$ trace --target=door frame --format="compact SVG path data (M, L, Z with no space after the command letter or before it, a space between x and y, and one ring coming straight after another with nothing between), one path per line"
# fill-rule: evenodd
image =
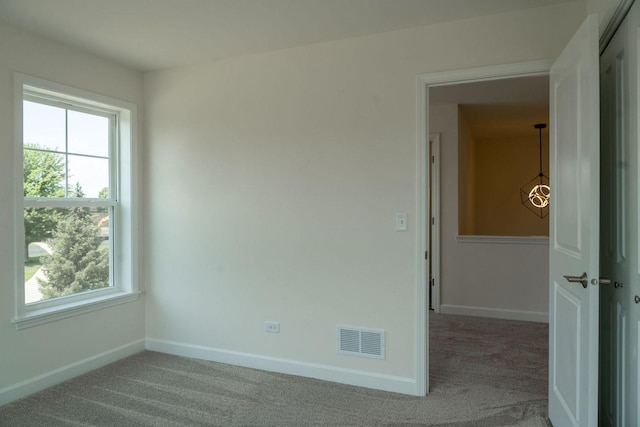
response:
M431 159L427 159L430 170L426 170L431 178L431 183L427 189L428 193L427 204L431 199L431 218L427 218L427 226L432 233L429 240L428 234L427 241L429 246L427 259L429 258L431 265L431 276L433 281L432 287L431 302L434 312L440 313L440 207L440 167L441 163L440 150L440 133L431 133L429 136L429 143L431 146Z
M417 75L417 148L417 185L416 239L417 243L416 262L416 322L416 395L421 396L428 394L429 386L428 378L429 374L429 356L428 283L428 262L424 257L429 245L428 191L429 187L428 180L431 164L427 159L429 151L428 144L430 132L429 125L429 87L480 81L498 80L512 78L548 75L553 59L541 60L493 66L463 69L421 74Z
M636 0L618 0L617 7L613 10L609 19L603 27L601 24L601 28L605 28L601 32L599 40L599 53L602 54L606 48L625 18L635 1Z

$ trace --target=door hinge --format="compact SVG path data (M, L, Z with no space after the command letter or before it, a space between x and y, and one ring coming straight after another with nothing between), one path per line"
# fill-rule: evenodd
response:
M428 251L425 251L425 260L428 260Z

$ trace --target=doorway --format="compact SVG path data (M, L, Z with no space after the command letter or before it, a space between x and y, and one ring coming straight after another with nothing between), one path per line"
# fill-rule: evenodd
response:
M539 173L549 174L548 132L537 128L537 124L547 124L549 118L548 75L535 76L441 85L429 89L430 129L442 139L443 165L442 185L445 189L442 199L442 229L445 235L456 237L443 240L442 245L433 245L439 234L433 235L434 216L430 213L428 217L432 257L429 261L429 272L433 271L434 264L444 271L441 280L428 282L437 296L443 282L446 287L447 295L443 302L432 300L433 311L446 313L521 320L544 321L548 303L548 252L544 249L548 242L549 222L548 211L532 211L521 191L532 178L536 181ZM441 175L430 169L429 207L441 183L432 181ZM432 155L428 165L438 169Z
M548 60L449 72L427 74L418 76L418 117L425 118L419 123L418 142L419 159L418 170L423 189L427 189L428 178L432 172L429 154L428 135L437 131L431 129L428 118L431 117L430 99L432 90L439 87L484 81L490 82L497 80L546 76L551 64ZM428 283L430 270L429 263L418 263L418 322L417 339L419 346L416 369L418 374L417 394L426 394L428 390L428 340L429 322L428 318L429 298ZM452 304L448 307L444 304L449 296L449 288L442 292L441 283L435 282L440 297L439 309L459 310L458 314L477 315L525 320L546 321L547 311L534 311L506 309L487 309L472 305ZM444 213L445 198L455 194L456 200L458 195L457 176L451 181L457 184L452 188L446 188L444 177L452 171L446 169L445 136L441 132L441 157L443 166L440 174L442 186L441 196L442 222L439 226L444 239L460 242L456 215ZM417 225L419 245L422 249L421 253L426 253L430 246L429 207L430 191L419 192ZM540 251L548 250L548 238L536 238L532 244ZM455 231L449 232L445 224L447 219L451 220L453 216ZM440 261L442 280L438 281L445 284L447 271ZM503 237L501 250L505 251L510 240ZM546 277L541 286L541 291L548 288ZM462 242L467 245L474 245L473 238L468 242ZM443 253L442 248L435 248L439 253ZM523 240L523 237L515 237L516 240ZM543 298L548 302L548 293Z

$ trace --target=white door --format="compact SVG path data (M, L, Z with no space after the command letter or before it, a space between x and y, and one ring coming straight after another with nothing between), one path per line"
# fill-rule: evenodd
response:
M624 273L629 270L630 264L628 238L626 231L626 226L629 219L627 194L628 176L629 170L625 164L630 160L627 154L628 141L623 120L617 120L628 111L628 92L621 90L625 84L623 80L628 59L626 55L624 29L620 28L601 57L600 63L601 113L601 219L600 274L614 281L614 286L603 286L600 290L600 338L599 425L605 427L622 426L624 407L623 393L625 377L621 376L624 368L622 361L624 353L619 350L624 340L623 334L616 334L617 330L623 331L626 312L619 309L618 297L622 288L615 286L615 282L628 283L628 275Z
M627 15L624 29L625 45L627 50L626 75L621 91L629 94L629 109L625 112L628 142L626 149L628 154L628 183L627 187L629 220L625 232L628 236L630 267L628 272L629 278L622 288L613 291L620 311L625 311L624 340L619 344L622 354L624 370L619 376L622 387L624 416L620 425L631 426L640 425L640 253L639 249L640 195L638 194L640 177L638 172L640 135L638 114L640 114L640 65L640 4L636 1Z
M588 17L550 69L550 184L551 188L550 257L550 301L549 417L555 427L574 426L596 426L598 411L598 314L599 290L597 284L599 277L599 83L598 26L596 15Z
M638 85L638 36L640 29L640 5L635 3L601 57L601 102L602 204L601 274L611 279L612 285L602 287L600 304L601 322L601 348L600 425L621 427L638 425L640 374L638 367L640 307L635 301L635 296L640 294L638 222L638 96L639 92Z
M428 200L429 220L429 252L428 261L430 296L430 301L429 308L438 314L440 311L440 133L435 133L430 135L429 142L429 196Z
M630 219L627 186L631 183L628 178L629 169L627 165L631 159L628 155L629 144L626 120L618 120L628 113L629 93L622 88L626 86L624 79L627 73L628 63L624 34L626 30L623 25L612 39L600 60L601 116L601 217L600 275L613 280L614 286L603 286L600 290L600 373L599 390L600 398L599 415L600 425L604 427L623 427L624 414L624 352L622 348L625 338L625 320L627 313L626 306L621 305L620 295L622 290L616 283L628 283L630 270L629 239L626 228Z
M630 11L600 59L602 173L601 236L600 258L601 274L611 279L613 286L603 286L600 290L600 425L604 427L638 426L638 382L632 379L638 375L638 310L635 306L634 298L638 291L640 280L638 276L638 184L637 180L638 150L638 116L638 28L640 24L640 6L636 4Z

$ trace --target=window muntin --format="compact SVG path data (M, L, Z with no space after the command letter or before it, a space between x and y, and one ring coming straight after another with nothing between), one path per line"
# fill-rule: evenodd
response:
M138 248L137 229L137 180L135 174L136 150L136 105L127 102L29 76L15 72L16 186L15 210L16 313L13 322L18 330L124 303L135 301L139 297L137 259ZM51 241L54 230L75 214L85 216L85 224L91 224L93 246L85 252L98 251L88 255L82 267L92 261L103 268L108 264L109 275L108 286L104 286L103 276L90 269L83 276L90 285L72 287L70 291L41 300L41 291L34 296L33 289L25 286L27 275L32 277L41 267L42 262L25 265L27 254L39 258L49 255L53 245L25 244L29 236L28 219L43 226L34 234L40 233L40 240ZM23 182L33 159L46 154L47 161L62 164L62 171L43 185ZM42 215L57 212L58 216L48 222L42 222ZM29 112L29 107L48 113L39 118ZM93 234L97 228L100 245ZM34 140L38 147L29 144Z

